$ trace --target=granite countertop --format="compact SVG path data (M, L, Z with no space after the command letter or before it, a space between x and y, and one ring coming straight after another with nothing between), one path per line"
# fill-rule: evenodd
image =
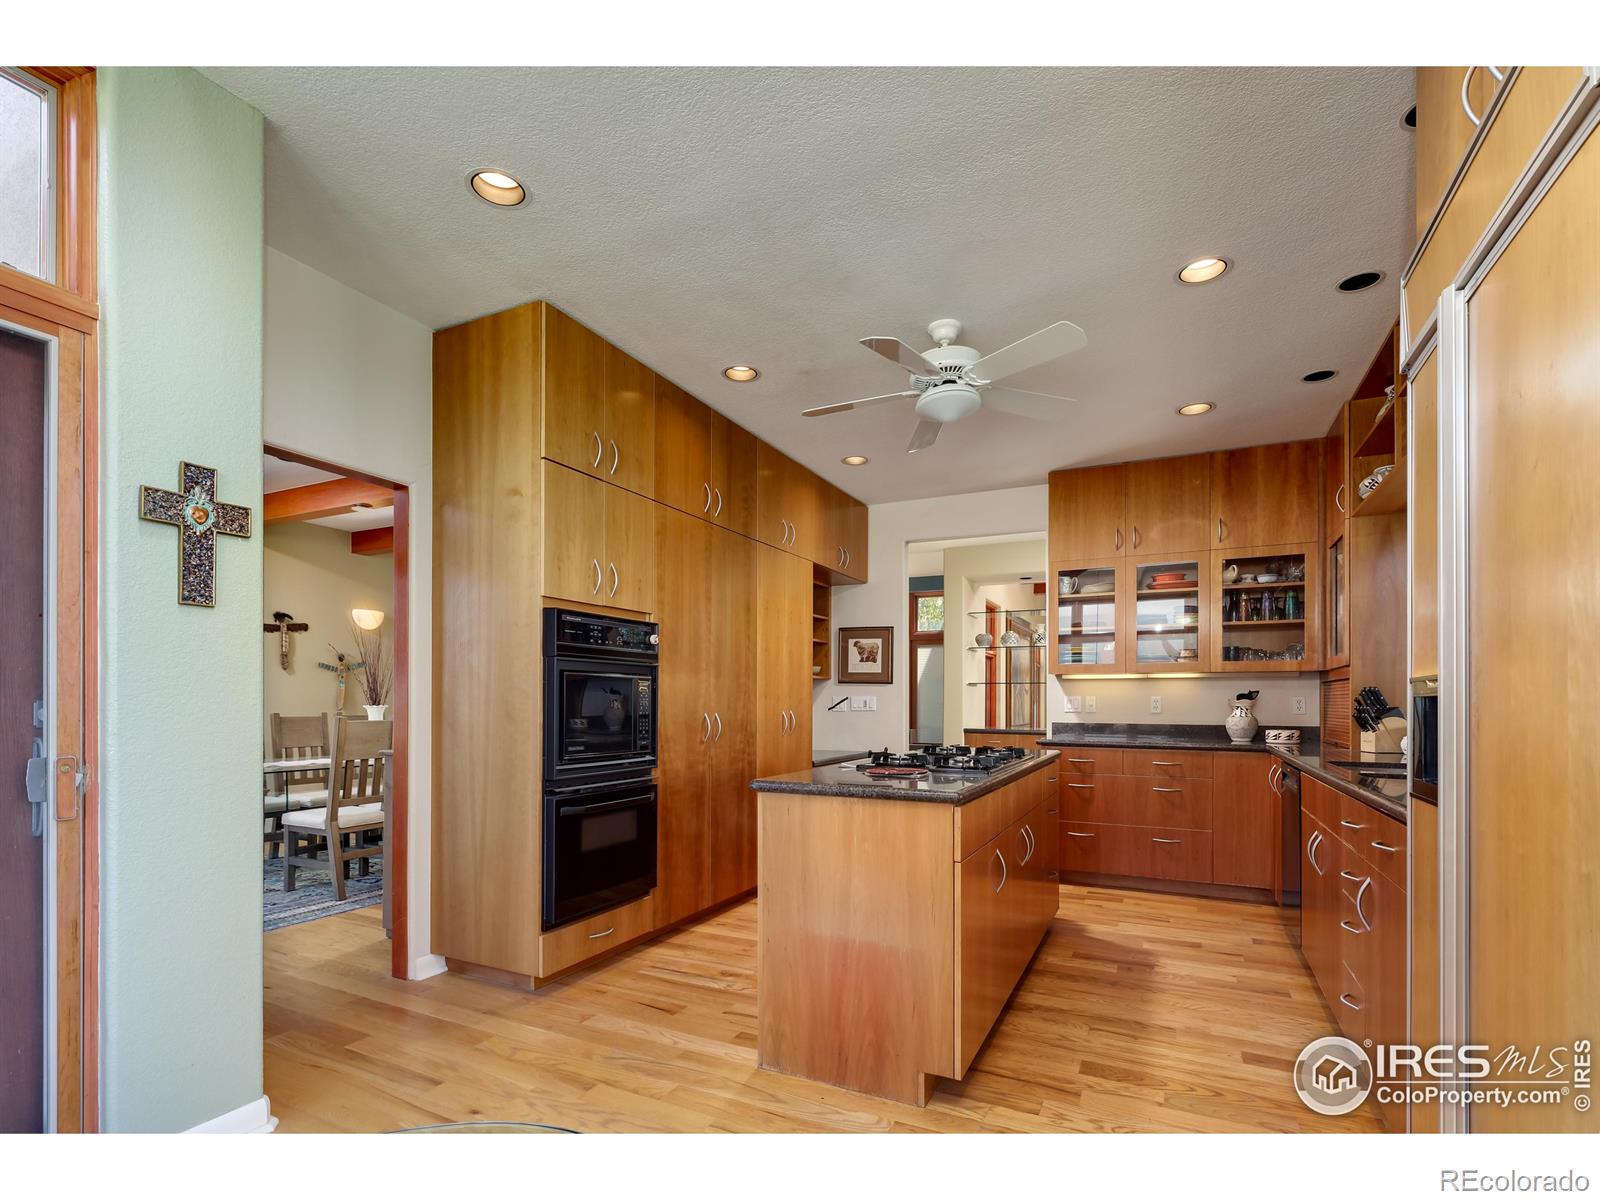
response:
M947 804L954 806L963 805L1059 758L1056 750L1027 751L1023 758L989 774L932 771L926 776L915 779L874 779L857 770L853 765L833 765L751 781L751 790L766 792L874 799L893 799Z
M1248 743L1233 743L1221 725L1083 724L1056 722L1049 736L1040 740L1040 746L1189 750L1268 753L1402 823L1407 820L1406 778L1390 778L1331 765L1332 760L1358 760L1392 764L1404 761L1396 754L1365 755L1330 745L1324 755L1317 729L1302 726L1299 745L1267 744L1262 730Z
M866 758L870 752L866 751L814 750L812 764L814 768L825 767Z
M1040 729L1009 727L964 727L963 733L1035 735L1043 736L1044 731Z

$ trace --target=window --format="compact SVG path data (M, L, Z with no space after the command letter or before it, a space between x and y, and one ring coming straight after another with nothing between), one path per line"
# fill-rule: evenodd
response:
M941 744L943 740L944 646L944 594L936 591L910 592L910 635L912 666L910 685L910 742L912 746Z
M944 628L944 598L942 594L916 594L914 631L918 634L931 633L941 633Z
M55 205L53 197L53 178L55 157L55 89L18 68L0 67L0 263L41 279L55 281Z

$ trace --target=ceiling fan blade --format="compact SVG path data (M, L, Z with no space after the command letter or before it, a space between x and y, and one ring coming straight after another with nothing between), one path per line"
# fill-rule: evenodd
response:
M1059 420L1067 415L1066 404L1076 403L1074 398L1011 388L994 388L985 390L982 394L984 405L1010 414L1038 420Z
M917 375L934 376L938 374L937 369L926 360L922 354L897 338L887 337L870 337L861 339L861 345L896 363L905 369Z
M1088 341L1083 330L1071 322L1060 321L992 353L979 360L968 369L970 374L991 382L1024 371L1081 349Z
M812 417L823 416L888 402L892 400L915 396L920 394L914 391L909 390L901 392L893 393L811 408L803 411L802 416Z
M942 423L925 419L921 419L918 424L907 446L907 453L915 453L930 447L934 444L942 428Z

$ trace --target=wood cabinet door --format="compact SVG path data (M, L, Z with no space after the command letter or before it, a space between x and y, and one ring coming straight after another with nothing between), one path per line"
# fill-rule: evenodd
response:
M1050 472L1049 477L1049 508L1048 523L1049 555L1052 560L1098 558L1126 554L1129 548L1126 514L1127 502L1127 476L1125 464Z
M609 481L644 496L654 496L655 446L655 374L646 367L616 347L606 344L605 387L605 455L602 466Z
M610 583L607 553L606 486L593 478L547 460L543 465L543 594L549 597L595 603L612 603L605 596Z
M1329 433L1322 441L1323 457L1322 519L1325 539L1331 544L1355 503L1351 493L1348 436L1350 405L1342 406Z
M782 453L763 441L757 441L757 496L758 518L755 536L767 545L783 549L789 549L791 537L788 488L789 460Z
M707 601L707 565L712 555L712 527L688 515L665 509L657 514L655 534L658 564L656 614L661 633L657 711L658 735L658 859L655 913L658 926L677 922L710 904L707 837L712 703L715 611Z
M1216 452L1212 457L1210 489L1212 514L1207 543L1217 548L1234 548L1317 540L1322 449L1319 441L1303 441Z
M655 606L657 569L655 523L658 506L649 499L618 487L603 484L606 562L605 603L613 607L651 613Z
M1007 910L1012 904L1015 885L1008 849L1010 830L1001 833L955 866L958 910L957 1014L955 1075L963 1074L987 1036L1012 989L1005 976L1010 956L1006 938Z
M1214 757L1214 778L1212 794L1213 883L1266 889L1274 886L1274 858L1279 844L1277 807L1279 800L1270 783L1277 760L1267 753L1219 752Z
M786 478L785 491L790 521L794 528L789 547L791 552L814 563L825 565L830 561L827 521L828 507L825 482L797 462L789 459L786 464Z
M1197 552L1209 546L1208 529L1210 470L1210 455L1203 454L1128 463L1126 469L1128 550L1145 555Z
M787 673L790 716L789 770L806 770L811 766L813 741L812 731L813 661L812 651L813 566L804 559L792 558L787 564L787 628L785 636L785 658L789 664Z
M1368 962L1366 1035L1376 1043L1401 1044L1408 1042L1407 1007L1408 971L1407 898L1405 890L1379 873L1373 873L1363 910L1371 927L1368 936L1371 940ZM1379 1108L1390 1131L1403 1132L1406 1127L1406 1105L1402 1103L1380 1103Z
M1336 923L1333 904L1338 866L1338 840L1303 806L1301 825L1302 880L1301 925L1301 952L1327 1001L1333 1003L1334 995L1331 989L1336 981L1330 968L1330 957L1333 952L1332 936ZM1302 787L1309 791L1320 784L1302 775Z
M789 771L790 713L795 688L791 678L794 663L786 640L792 635L792 601L789 597L792 556L769 544L757 547L756 572L756 605L757 644L755 721L756 729L757 774L764 777Z
M867 505L845 494L844 500L845 508L843 542L845 553L845 565L841 574L856 582L865 583L868 579L868 542L869 520Z
M1415 138L1415 223L1414 238L1419 240L1429 224L1475 133L1475 129L1462 104L1463 79L1469 68L1457 66L1417 67L1415 90L1417 114ZM1476 111L1481 120L1484 111L1480 108Z
M601 477L609 465L609 447L604 444L607 342L553 306L544 305L542 413L542 456L586 473Z
M757 440L753 434L720 414L712 413L711 428L712 488L713 492L711 516L716 523L748 537L756 536L758 523Z
M660 502L687 513L712 519L713 501L713 427L716 416L713 411L668 380L657 378L655 397L655 440L654 496Z
M710 873L710 903L718 903L756 886L756 796L747 785L757 774L754 694L757 650L755 575L756 544L741 535L709 527L710 580L707 590L711 620L703 655L710 666L712 726L710 768L707 778L707 855Z

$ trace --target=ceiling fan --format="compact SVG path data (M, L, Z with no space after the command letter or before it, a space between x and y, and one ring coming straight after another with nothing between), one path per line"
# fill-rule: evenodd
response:
M1065 415L1060 402L1072 402L1070 397L993 386L997 381L1081 349L1088 340L1082 328L1062 320L986 356L972 348L955 344L962 327L958 319L938 319L929 324L928 333L938 345L923 353L894 337L861 338L861 344L910 371L910 387L904 391L803 410L806 417L825 416L915 396L919 421L907 447L908 454L932 447L943 425L966 417L985 404L998 410L1035 419L1053 420Z

